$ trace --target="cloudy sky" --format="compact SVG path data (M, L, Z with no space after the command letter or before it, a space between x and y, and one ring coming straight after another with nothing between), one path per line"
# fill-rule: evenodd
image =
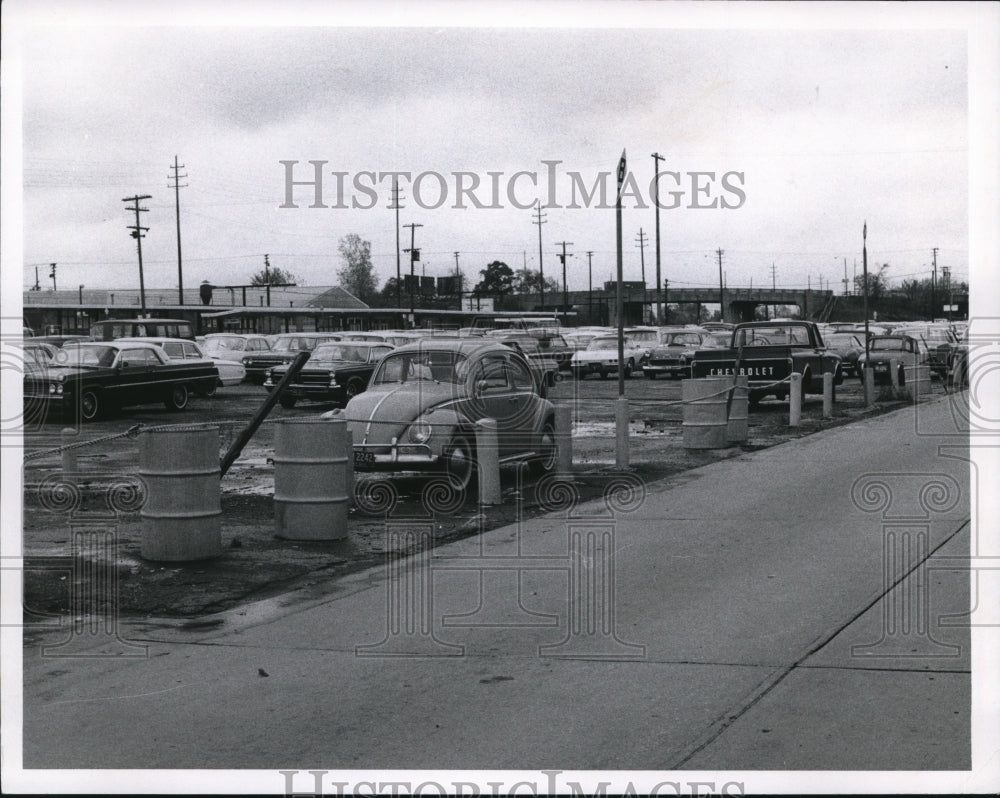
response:
M368 172L430 173L416 186L403 178L401 224L414 223L426 275L446 274L459 262L468 278L496 258L516 267L538 268L538 228L527 205L542 200L545 275L560 277L556 242L567 241L569 288L587 288L587 251L591 251L595 284L609 278L615 267L615 210L581 198L604 173L613 205L615 168L623 149L638 191L624 198L624 277L641 279L640 230L644 231L646 280L655 285L655 217L650 190L656 151L663 157L662 198L661 237L663 276L677 286L717 284L719 247L728 285L771 284L794 287L826 281L836 290L861 267L861 225L867 219L869 264L888 263L890 280L929 276L933 247L957 280L969 275L970 56L966 24L948 28L937 6L876 9L859 4L809 21L764 16L764 7L708 17L671 5L629 6L614 28L607 17L621 5L549 5L547 14L476 17L439 4L403 19L384 14L242 15L211 3L148 19L113 13L121 5L76 4L69 15L27 18L17 31L23 95L23 288L33 284L37 263L43 288L51 287L46 263L58 262L59 287L138 287L137 260L123 197L147 193L143 250L146 286L171 287L178 281L174 193L168 186L175 154L183 164L180 197L184 285L243 283L269 259L311 286L336 283L337 241L350 232L369 239L379 283L396 273L395 220L388 177L376 186L374 207L333 207L373 204ZM287 160L295 180L312 180L311 160L323 161L323 208L315 208L313 187L295 188L295 208L284 208ZM479 208L467 197L457 209L457 171L477 175ZM334 172L346 173L340 202ZM488 26L504 18L522 27ZM307 20L318 27L277 27Z

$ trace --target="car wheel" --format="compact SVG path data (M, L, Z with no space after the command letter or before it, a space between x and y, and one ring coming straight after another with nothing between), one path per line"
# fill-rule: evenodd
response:
M348 402L355 396L364 391L364 386L358 379L352 379L347 384L345 388L345 398Z
M82 421L87 422L93 421L99 416L100 410L100 405L98 395L93 391L85 391L80 397L79 416Z
M601 379L606 379L610 376L610 372L606 370L601 370L600 375Z
M207 397L211 397L215 395L220 382L217 381L216 383L212 385L209 389L201 391L198 396Z
M905 367L901 364L898 368L898 382L901 387L905 386Z
M564 378L562 373L558 370L555 370L552 374L552 383L554 384L562 382Z
M654 379L657 377L656 376L655 372L644 370L644 376L649 379Z
M279 402L283 408L290 409L294 407L297 401L297 397L285 394L284 394L279 398Z
M558 445L556 441L554 425L551 420L545 422L540 435L538 457L530 463L530 468L532 475L537 477L551 472L555 469L558 458Z
M469 489L475 473L475 458L473 449L469 439L463 436L459 436L452 440L446 450L444 457L444 470L456 488L463 492Z
M185 409L188 403L189 397L189 392L188 387L184 384L178 384L173 387L169 397L164 403L168 410L175 411L180 411Z

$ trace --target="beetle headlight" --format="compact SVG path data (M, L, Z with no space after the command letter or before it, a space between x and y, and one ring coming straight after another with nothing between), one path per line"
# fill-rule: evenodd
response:
M418 421L410 426L408 435L410 442L420 444L424 443L431 437L432 431L432 426L428 423L424 421Z

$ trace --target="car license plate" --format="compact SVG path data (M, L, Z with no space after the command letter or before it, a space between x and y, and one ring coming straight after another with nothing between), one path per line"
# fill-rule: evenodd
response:
M375 463L375 456L373 452L354 450L354 461L355 465L370 465Z

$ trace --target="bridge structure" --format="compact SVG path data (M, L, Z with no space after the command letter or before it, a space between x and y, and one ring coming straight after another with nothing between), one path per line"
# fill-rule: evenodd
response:
M793 306L795 316L807 319L825 321L833 304L835 293L831 290L792 289L775 289L764 287L725 287L720 294L719 286L663 289L660 299L663 304L723 305L725 321L733 323L753 320L759 307L769 307L768 316L775 317L777 308ZM538 305L538 295L526 295L515 298L522 303L523 309L552 311L573 310L601 323L613 325L616 294L611 282L591 291L546 292L546 306ZM655 286L643 288L642 283L623 283L623 314L625 324L641 324L655 317L658 296Z

